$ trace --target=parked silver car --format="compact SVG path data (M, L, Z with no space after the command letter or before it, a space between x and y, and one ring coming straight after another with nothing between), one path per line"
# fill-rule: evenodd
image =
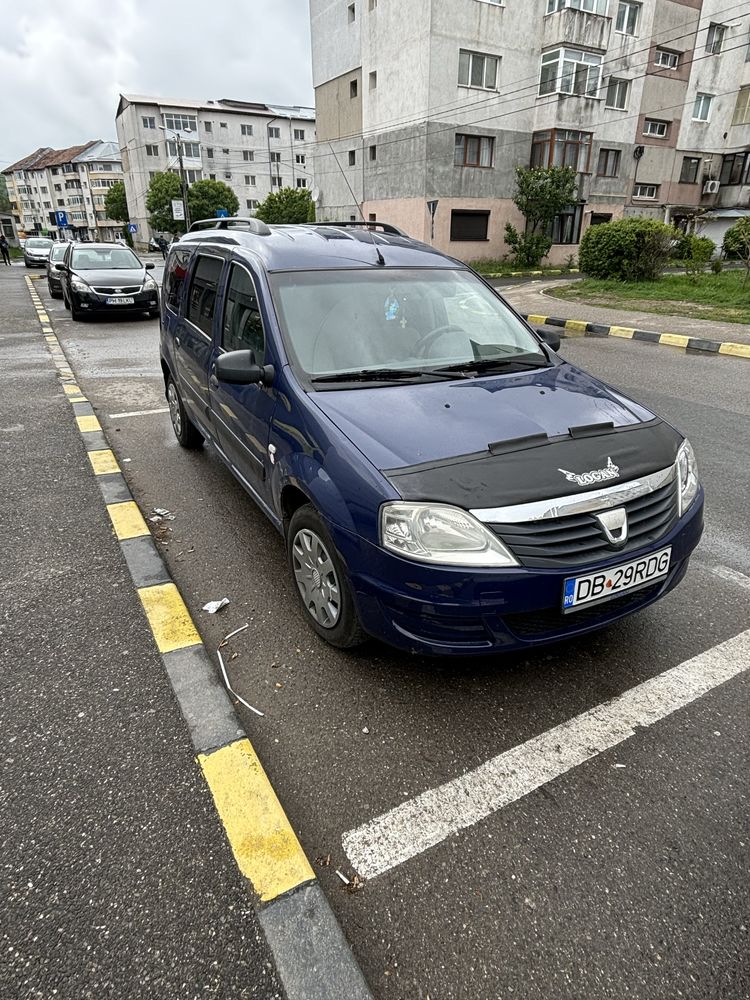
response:
M46 267L48 257L54 244L52 239L41 237L31 237L26 239L23 249L24 264L28 268L33 266Z
M61 274L57 270L55 265L63 261L69 242L57 241L52 248L48 256L46 264L48 287L50 295L54 298L62 298L62 291Z

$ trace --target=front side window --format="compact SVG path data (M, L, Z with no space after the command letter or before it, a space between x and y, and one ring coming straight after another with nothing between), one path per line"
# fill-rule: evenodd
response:
M175 312L179 310L180 300L190 259L190 252L182 250L173 250L169 256L165 270L164 279L164 298L167 306Z
M637 32L641 4L632 2L629 0L619 0L617 11L615 25L616 32L634 36Z
M600 86L602 55L575 49L557 49L542 55L539 91L540 96L557 92L565 94L588 96L595 96Z
M188 302L187 315L188 320L205 333L208 337L212 337L212 327L218 283L223 266L223 260L219 258L199 255L188 294Z
M617 177L619 172L621 152L615 149L602 148L600 151L597 169L597 175L604 177Z
M496 90L498 85L498 75L499 57L465 50L459 50L459 66L458 81L459 85L479 89Z
M697 183L701 160L699 157L683 157L680 179L680 183L694 184Z
M619 110L626 110L629 91L630 81L612 77L609 81L607 90L606 101L606 107Z
M695 121L709 122L709 118L713 99L713 95L702 93L698 93L695 99L692 118Z
M226 351L249 350L253 352L256 364L263 364L265 357L265 336L254 284L249 272L240 264L233 264L231 269L223 320L221 345Z
M163 123L165 127L177 131L190 131L195 132L197 129L197 120L196 116L173 113L163 114Z
M458 166L483 167L493 167L494 138L485 136L473 136L457 133L455 137L454 164Z

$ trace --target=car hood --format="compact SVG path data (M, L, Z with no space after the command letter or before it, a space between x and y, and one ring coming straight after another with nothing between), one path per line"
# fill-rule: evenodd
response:
M311 399L406 498L439 500L469 506L489 506L577 492L616 477L606 470L619 462L617 478L624 480L669 466L675 456L681 436L651 412L572 365L566 364L530 372L449 382L316 392ZM574 475L600 471L602 478L586 485L566 478L566 471Z
M40 256L48 257L50 253L50 249L27 247L26 246L25 251L29 256Z
M89 285L118 287L142 284L145 279L145 268L113 269L75 269L72 273L79 277Z

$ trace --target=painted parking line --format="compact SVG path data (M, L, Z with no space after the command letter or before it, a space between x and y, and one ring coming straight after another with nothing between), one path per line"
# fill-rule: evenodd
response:
M750 629L606 702L494 758L479 767L443 785L430 790L345 834L341 841L354 870L369 880L416 856L602 753L635 736L637 729L649 727L750 668Z
M110 414L109 419L118 419L141 416L168 413L170 409L167 407L153 409Z

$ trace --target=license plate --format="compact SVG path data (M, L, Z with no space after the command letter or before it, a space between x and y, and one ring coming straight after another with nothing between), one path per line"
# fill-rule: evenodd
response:
M671 546L644 557L606 570L578 577L566 578L564 585L563 611L573 611L584 605L607 600L625 592L635 590L668 574L671 558Z
M106 304L117 305L125 305L134 304L134 297L118 296L116 297L108 297L106 300Z

